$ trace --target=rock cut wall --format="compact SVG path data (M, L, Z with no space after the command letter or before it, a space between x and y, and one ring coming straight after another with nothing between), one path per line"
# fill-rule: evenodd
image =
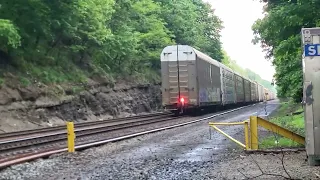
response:
M17 88L15 89L5 86L0 89L0 132L6 132L30 129L49 126L64 125L66 121L73 121L77 122L101 120L109 119L117 117L121 117L161 110L161 91L159 85L132 85L128 86L124 85L117 85L112 88L105 86L98 85L98 86L83 91L75 95L68 95L69 93L65 91L64 95L59 97L49 97L45 91L41 90L41 88Z

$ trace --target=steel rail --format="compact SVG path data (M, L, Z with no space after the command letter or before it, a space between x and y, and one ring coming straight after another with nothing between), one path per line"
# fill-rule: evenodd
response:
M77 127L75 128L75 132L81 132L89 130L92 130L100 128L105 128L105 127L121 125L130 123L141 122L148 120L156 119L157 118L168 117L171 115L164 114L162 115L152 116L148 117L131 119L124 119L120 121L107 121L99 122L99 124L90 124L86 126L81 127ZM21 135L14 135L13 137L9 138L8 137L3 139L0 138L0 150L2 150L1 146L6 144L13 143L41 138L52 137L52 136L63 135L67 132L65 125L63 129L56 130L54 129L48 132L44 133L32 133L32 135L25 136ZM115 124L112 123L117 123Z
M252 106L254 105L248 105L224 112L220 113L210 116L191 121L178 124L155 129L131 134L118 137L104 140L100 140L95 142L85 143L78 145L74 146L76 150L80 150L100 145L111 142L113 142L130 138L155 132L161 131L178 127L183 126L190 124L195 123L209 119L222 115L229 113L248 107ZM2 169L12 165L24 162L30 161L36 159L50 156L50 155L67 151L67 148L58 148L56 149L40 151L23 155L18 158L7 160L9 161L0 162L0 169Z
M137 121L133 121L115 124L111 125L107 125L98 127L89 127L75 131L79 133L77 133L77 140L80 137L92 135L94 134L107 132L121 129L134 127L144 125L165 121L171 120L179 118L180 117L173 117L169 115L169 116L164 114L162 118L156 117L145 119L137 119ZM66 135L66 132L59 132L59 133L35 137L16 140L3 143L4 145L0 146L0 154L1 156L1 151L5 151L19 149L25 147L27 147L45 143L56 142L67 139ZM23 144L19 144L15 145L15 143L25 143ZM53 139L47 139L51 137ZM27 143L30 142L32 143ZM0 144L1 145L1 141Z
M83 127L91 125L95 125L102 124L106 122L110 122L123 121L131 119L135 119L151 117L171 114L172 113L160 112L156 112L158 113L153 113L149 114L139 115L127 117L104 120L88 122L83 122L75 123L74 126L76 128ZM43 132L51 131L56 130L63 130L67 128L63 125L58 125L60 126L50 127L40 128L28 130L21 131L17 131L5 133L0 133L0 142L1 140L1 139L8 138L16 136L26 135L30 135L34 133L37 134Z
M46 134L50 137L50 134L55 134L59 132L60 131L65 133L66 131L66 126L61 125L61 126L52 127L35 129L31 130L12 132L8 133L0 134L0 145L8 141L13 141L14 139L19 140L19 137L23 136L23 139L35 137L40 134L41 136L45 136L43 135ZM138 120L144 118L149 118L163 116L167 116L171 114L169 113L155 113L153 114L144 115L138 116L133 116L121 118L106 120L90 122L75 123L75 130L78 131L78 129L85 128L89 126L95 126L107 124L107 123L122 122L130 120Z
M45 142L41 144L43 145L41 146L36 149L33 145L31 149L24 150L26 149L22 149L23 151L14 152L10 151L8 151L10 152L5 154L4 158L0 159L0 163L23 157L27 156L25 155L30 155L35 154L34 152L42 152L51 151L55 149L60 149L65 147L65 141L62 141L58 142L53 142L49 144ZM90 134L96 136L98 140L100 136L104 137L104 135L108 135L111 131L124 129L132 127L136 127L144 125L152 124L154 123L168 121L173 119L177 119L180 117L173 117L167 116L167 118L165 119L153 119L153 121L147 121L146 123L133 125L129 124L128 126L124 127L112 128L114 129L109 130L109 129L98 132L89 133L89 135L81 137L83 139L79 140L78 138L79 143L76 144L79 144L91 143L90 139ZM33 151L33 153L28 153L31 151ZM65 137L63 137L63 140L65 140ZM86 139L89 139L89 141L86 141ZM4 154L0 154L1 157ZM15 156L10 156L12 154Z

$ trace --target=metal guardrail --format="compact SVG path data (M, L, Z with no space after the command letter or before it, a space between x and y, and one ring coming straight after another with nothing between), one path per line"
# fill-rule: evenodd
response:
M262 118L255 116L250 116L250 119L242 122L222 123L209 122L209 126L213 128L228 138L232 141L244 148L246 150L258 150L258 126L260 126L268 130L290 139L296 142L301 144L305 144L305 138L289 130L270 122ZM245 144L244 144L237 140L232 137L217 127L217 125L223 125L227 126L234 125L243 125L244 127L244 134ZM249 123L250 125L250 131L249 130ZM250 135L249 137L249 131Z
M224 135L228 138L242 147L248 150L249 148L250 150L249 143L249 128L248 121L245 121L241 122L225 123L217 123L209 122L209 126L210 126L219 132ZM245 144L244 144L237 140L232 137L217 127L217 125L228 125L226 126L235 125L244 125L245 133L244 132L245 136Z
M305 143L305 138L287 129L273 123L262 118L255 116L251 116L250 119L251 145L251 149L254 150L258 150L258 126L260 126L268 130L287 138L292 140L296 142L304 145Z

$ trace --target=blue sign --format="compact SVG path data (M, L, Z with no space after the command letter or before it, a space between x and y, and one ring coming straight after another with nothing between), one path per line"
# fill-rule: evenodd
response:
M304 46L305 56L320 56L320 44L307 44Z

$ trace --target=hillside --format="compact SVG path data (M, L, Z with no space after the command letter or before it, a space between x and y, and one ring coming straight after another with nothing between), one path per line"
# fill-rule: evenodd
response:
M59 1L8 0L0 3L0 114L0 130L5 132L45 126L51 126L62 124L67 120L76 121L84 121L97 120L130 115L159 110L161 106L160 85L160 52L165 46L173 44L184 44L192 46L218 60L222 60L224 56L221 46L220 37L220 32L222 28L222 21L216 16L212 7L201 0L143 0L139 1L127 0L87 0Z
M36 83L52 84L71 83L87 83L89 78L104 83L113 83L114 79L127 77L145 82L159 80L158 71L160 66L159 55L163 47L172 44L187 44L195 47L217 59L222 59L220 36L221 22L209 5L204 3L200 0L193 1L189 0L174 1L168 0L145 0L141 1L105 0L98 0L86 1L82 0L68 1L30 1L11 0L0 4L0 43L0 84L12 85L13 79L15 85L27 86Z
M220 32L222 28L222 22L214 13L211 6L199 0L143 0L139 1L129 0L84 0L62 1L6 0L0 2L0 131L6 132L45 126L54 126L69 121L83 121L98 120L130 115L159 110L161 104L160 93L160 65L159 54L165 46L173 44L186 44L194 47L217 59L222 59Z
M63 88L73 86L73 91L77 92L89 85L98 83L113 86L119 79L131 82L135 81L139 83L159 82L159 72L160 66L159 55L163 47L172 44L185 44L195 47L201 51L218 60L224 59L220 39L220 32L222 28L222 22L215 14L211 6L199 0L183 0L179 1L163 0L124 1L120 0L98 0L88 1L78 0L70 2L58 1L27 1L11 0L0 4L0 43L0 85L5 85L14 88L33 86L50 86L59 84ZM263 85L268 85L259 76L255 75ZM250 78L253 73L248 69L245 73ZM233 63L234 68L243 71Z

